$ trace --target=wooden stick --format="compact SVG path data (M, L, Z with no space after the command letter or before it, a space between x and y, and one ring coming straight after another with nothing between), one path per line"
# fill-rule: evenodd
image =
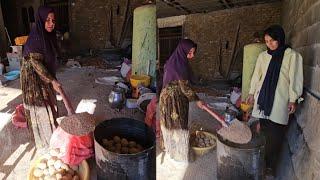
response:
M240 24L238 24L237 31L236 30L235 40L233 46L232 52L229 63L227 72L226 77L229 77L230 71L231 66L233 58L234 58L235 53L237 44L238 44L238 40L240 28Z
M203 108L205 110L219 122L223 125L221 126L227 127L227 125L224 119L224 117L223 117L212 110L210 109L205 105Z
M130 8L130 0L127 0L126 3L126 7L125 16L122 26L121 32L119 38L118 37L117 47L121 47L121 45L125 37L124 36L126 35L127 25L129 21L130 17L129 18Z
M75 113L74 108L73 108L71 103L69 99L66 95L62 87L60 89L61 93L60 94L63 100L65 106L68 112L68 115L71 115Z

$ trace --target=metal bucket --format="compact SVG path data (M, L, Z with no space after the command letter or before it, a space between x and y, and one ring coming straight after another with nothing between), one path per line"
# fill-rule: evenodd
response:
M151 180L155 179L156 175L156 150L155 146L156 142L156 138L154 133L152 129L147 126L144 122L136 120L125 118L116 118L101 122L95 129L94 133L95 147L95 155L97 166L97 180L101 179L134 180ZM105 149L102 145L102 139L106 138L109 139L113 138L115 135L122 137L135 141L143 146L145 150L139 153L135 154L120 154L109 151Z
M262 180L264 176L264 167L265 163L264 158L265 152L264 147L265 149L265 140L263 136L255 134L252 139L248 144L236 144L228 141L224 139L218 135L217 144L217 158L218 162L217 173L217 179L222 180Z

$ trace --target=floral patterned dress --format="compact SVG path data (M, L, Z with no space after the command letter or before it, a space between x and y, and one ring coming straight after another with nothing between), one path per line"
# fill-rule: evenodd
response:
M36 53L31 53L26 57L22 60L21 67L21 78L20 76L25 115L28 123L28 127L34 139L37 148L45 148L49 146L50 139L53 132L57 125L56 119L58 115L56 95L51 83L55 79L55 75L49 73L46 67L45 59L42 54Z

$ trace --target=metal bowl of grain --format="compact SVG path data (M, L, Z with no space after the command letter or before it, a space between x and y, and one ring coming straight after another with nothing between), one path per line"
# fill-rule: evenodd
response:
M216 147L216 137L214 134L204 131L198 131L198 130L193 133L192 133L190 138L191 142L191 147L197 156L201 156L209 152Z

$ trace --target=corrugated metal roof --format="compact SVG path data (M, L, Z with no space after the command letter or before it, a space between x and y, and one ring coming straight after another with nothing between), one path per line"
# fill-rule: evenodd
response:
M281 0L156 0L157 8L157 16L161 18L162 17L166 17L173 16L190 14L197 13L203 13L220 10L239 7L244 6L246 6L258 4L268 3L280 1Z

